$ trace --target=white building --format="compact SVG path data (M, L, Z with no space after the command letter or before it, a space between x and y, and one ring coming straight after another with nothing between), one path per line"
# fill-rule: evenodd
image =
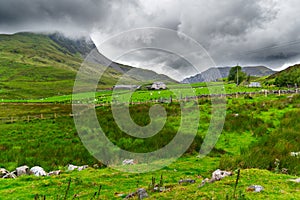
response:
M260 83L258 82L249 82L251 83L247 86L250 87L255 87L259 88L262 87Z
M165 89L168 87L164 84L166 83L160 82L154 82L151 87L151 89L156 90Z

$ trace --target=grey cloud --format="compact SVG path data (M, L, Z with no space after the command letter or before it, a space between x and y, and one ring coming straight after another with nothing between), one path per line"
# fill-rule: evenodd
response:
M279 1L275 0L228 0L224 1L214 0L138 0L134 1L116 0L107 1L103 0L88 0L84 1L76 0L12 0L6 1L0 0L0 32L5 33L24 31L60 31L71 36L83 34L90 34L96 43L99 44L115 34L134 28L159 26L184 33L198 41L208 52L218 66L234 65L238 63L246 65L259 64L275 68L287 63L300 61L298 53L300 49L300 21L297 17L300 12L300 2L296 0ZM155 66L159 66L157 70L161 72L171 69L182 71L188 67L187 63L175 56L167 56L146 52L136 52L121 58L122 62L139 66L144 66L156 70ZM154 36L159 39L143 38L135 38L139 43L150 42L158 43L172 49L180 48L175 39L173 43L166 35ZM119 48L127 48L130 41L115 41L114 47L108 50L117 52ZM205 70L205 62L201 62L201 69ZM198 57L195 55L189 55L193 59ZM187 54L194 51L187 49ZM102 52L106 54L111 52Z
M123 6L137 8L138 6L134 1L126 3L123 1L111 0L113 1L97 0L50 0L15 0L3 1L0 1L0 32L8 32L31 31L39 31L43 32L48 31L59 31L64 33L67 35L75 36L78 34L84 34L88 35L92 32L94 28L98 28L103 27L103 29L109 30L110 28L117 20L112 20L112 15L116 19L122 19L117 9L121 10ZM118 4L118 7L114 6Z

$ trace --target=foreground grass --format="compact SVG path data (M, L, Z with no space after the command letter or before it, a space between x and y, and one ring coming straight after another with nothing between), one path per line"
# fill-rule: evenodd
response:
M218 182L198 188L203 178L210 178L212 172L220 167L234 170L238 167L246 167L235 160L239 156L246 152L246 148L250 145L263 144L258 142L261 138L276 134L282 124L291 128L291 130L286 130L285 134L297 133L296 126L300 102L300 95L290 98L272 95L274 96L256 96L251 99L242 97L228 99L226 122L222 133L214 151L202 160L197 159L195 155L187 154L171 165L161 170L152 173L140 174L134 174L124 173L107 168L103 169L90 169L80 172L66 172L57 177L42 177L26 176L13 180L0 180L0 199L33 199L36 194L46 195L47 199L60 199L64 197L68 183L71 177L71 187L67 198L72 199L76 194L79 199L91 199L101 184L101 199L111 199L118 198L115 193L127 194L134 191L140 187L148 188L152 178L155 177L158 184L161 175L163 175L164 186L171 190L163 193L150 193L150 199L226 199L227 194L231 199L236 176L230 177ZM62 167L69 163L80 165L87 164L92 165L97 162L87 151L82 144L78 136L71 117L59 117L55 119L46 119L3 124L0 125L0 134L1 138L0 147L0 167L4 167L11 171L18 166L26 164L30 166L39 165L48 171L58 169L66 170ZM241 173L236 195L243 196L249 199L299 199L299 184L286 181L293 176L273 173L262 169L243 169ZM180 117L175 103L171 105L165 105L169 115L165 132L162 132L160 140L146 141L141 142L122 134L113 124L113 118L108 107L100 107L96 109L101 124L109 135L110 139L114 141L122 148L135 148L135 150L143 150L142 147L151 147L150 143L170 141L169 134L175 132ZM71 105L55 104L2 104L2 116L9 112L14 116L21 116L27 113L38 114L40 110L44 114L56 112L69 113ZM200 113L200 125L198 131L198 140L191 150L196 150L201 143L201 138L205 136L210 121L210 103L208 99L199 99ZM148 111L150 105L134 105L130 109L134 121L142 125L149 123ZM251 185L261 185L266 189L261 193L246 192L246 188ZM197 180L196 184L188 185L178 185L178 180L188 178ZM269 169L274 171L273 158L267 160L262 155L257 160L272 164ZM297 147L296 138L287 138L286 141L293 141ZM224 157L234 159L233 162L224 161ZM272 150L272 146L268 145L268 150ZM299 172L292 172L298 175ZM248 168L253 167L253 163ZM242 162L246 161L247 156Z
M71 177L71 185L67 195L68 199L91 199L98 190L100 185L102 185L100 196L101 199L123 199L117 194L125 195L135 191L138 188L144 187L148 192L151 199L226 199L226 195L231 198L233 194L236 176L228 177L218 182L207 184L200 188L199 187L203 178L211 178L211 172L217 168L218 162L218 158L207 157L201 160L193 156L181 158L171 165L161 170L152 173L136 174L125 173L108 168L102 169L89 169L79 172L75 171L71 172L66 172L56 177L44 177L24 176L17 179L6 180L0 179L0 199L33 199L37 193L41 196L45 195L47 199L61 199L65 197L66 190ZM266 170L250 169L242 170L237 188L237 196L243 196L247 199L300 199L300 189L299 184L287 180L296 177L280 174L275 174ZM163 184L168 190L162 193L152 192L148 188L151 183L152 177L156 178L158 184L161 175L163 175ZM247 192L246 189L251 185L260 185L264 187L264 191L260 193ZM187 178L196 180L196 184L179 185L178 180Z

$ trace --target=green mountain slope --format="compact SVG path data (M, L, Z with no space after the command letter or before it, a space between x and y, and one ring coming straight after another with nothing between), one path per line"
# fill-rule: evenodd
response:
M292 86L292 87L296 85L299 86L300 84L300 64L296 64L298 65L291 66L284 70L276 73L272 75L268 78L268 82L271 83L272 83L278 86L289 87L287 86Z
M66 38L58 33L49 35L30 33L18 33L11 35L0 35L0 99L33 99L66 94L71 94L77 71L81 65L85 57L95 46L91 40L82 39L74 40ZM133 67L121 65L117 63L113 63L111 67L107 69L99 83L98 89L111 88L122 75ZM137 82L135 77L129 77L127 81L131 83ZM162 77L172 82L173 80L165 76ZM120 66L121 70L117 70L115 66ZM153 72L153 77L158 74Z

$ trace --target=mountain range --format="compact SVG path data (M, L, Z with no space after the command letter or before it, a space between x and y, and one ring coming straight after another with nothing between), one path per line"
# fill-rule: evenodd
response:
M186 78L181 82L183 83L192 83L210 81L214 81L219 78L224 78L228 77L231 67L218 67L216 68L210 68L207 70L203 72L193 76ZM273 74L277 72L275 71L274 71L264 66L245 66L247 67L242 67L242 71L246 73L247 75L259 77L272 75Z
M0 34L0 99L29 99L42 98L59 95L70 94L72 93L74 82L77 72L87 55L96 47L92 40L88 38L72 39L66 37L59 33L49 34L25 33L17 33L12 35ZM155 72L113 62L98 52L98 57L110 64L99 81L98 89L105 89L112 88L122 76L126 73L125 80L127 84L134 84L144 82L162 81L167 82L177 82L172 79L164 75L155 73ZM130 75L130 72L135 75Z

